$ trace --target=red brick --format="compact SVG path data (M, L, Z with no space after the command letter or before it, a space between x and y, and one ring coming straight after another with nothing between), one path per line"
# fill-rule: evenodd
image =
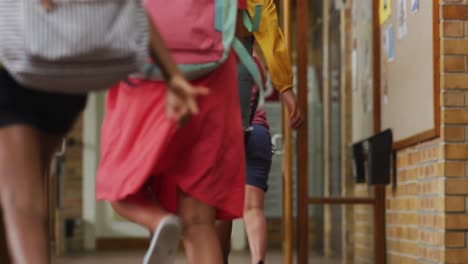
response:
M468 124L468 110L464 109L444 109L443 112L443 122L447 124Z
M447 247L465 247L465 232L447 232L445 236L445 243Z
M450 179L446 180L445 187L447 195L448 194L467 194L468 196L468 179L462 179L456 178L458 179Z
M461 72L465 71L466 67L465 68L466 63L466 59L465 56L445 56L444 59L444 71L447 72Z
M447 249L445 253L446 261L447 264L463 264L467 263L468 257L468 249Z
M445 165L445 176L452 177L461 177L465 175L465 163L463 162L459 162L453 161L455 162L446 162Z
M447 229L458 230L464 230L468 229L468 214L450 214L445 216L445 224Z
M468 89L468 73L451 73L449 74L445 74L443 77L443 82L444 86L442 86L446 89Z
M447 196L445 199L445 211L450 212L464 212L465 210L465 197L463 196Z
M466 5L443 5L442 8L442 15L444 19L460 19L464 20L468 19L468 6Z
M448 144L446 145L445 146L445 154L447 159L468 159L468 145L462 144Z
M449 92L445 92L443 95L444 106L455 107L461 107L465 105L465 92L451 91Z
M464 35L464 25L463 21L444 21L443 24L443 33L445 37L463 37Z
M460 55L464 55L468 54L468 39L447 39L443 40L443 50L445 55L453 55L457 54Z

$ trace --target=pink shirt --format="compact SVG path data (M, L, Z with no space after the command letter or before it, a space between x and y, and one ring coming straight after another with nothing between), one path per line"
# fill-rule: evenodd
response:
M268 129L269 129L269 125L267 121L267 116L264 107L260 107L262 108L257 108L253 118L252 124L261 125ZM258 92L258 88L256 85L252 88L255 89L257 93Z
M238 9L244 10L247 9L247 0L238 0Z

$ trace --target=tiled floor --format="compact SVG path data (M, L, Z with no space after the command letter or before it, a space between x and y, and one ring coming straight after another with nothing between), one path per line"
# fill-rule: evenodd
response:
M143 254L145 252L128 252L124 253L120 252L121 253L113 253L91 254L82 255L65 257L58 259L57 264L107 264L105 263L114 264L126 264L141 263ZM249 264L249 257L248 253L238 253L233 253L230 260L230 264ZM269 252L266 263L271 264L282 264L282 256L280 252ZM312 264L339 264L342 262L336 259L334 260L327 260L322 258L316 257L311 257L309 263ZM175 264L181 264L185 263L183 256L181 254Z

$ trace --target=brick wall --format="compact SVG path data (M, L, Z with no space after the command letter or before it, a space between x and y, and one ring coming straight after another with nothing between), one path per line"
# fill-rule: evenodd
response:
M468 263L468 94L468 0L440 0L441 8L441 116L441 138L423 143L398 152L398 188L387 187L386 215L387 227L387 263L448 263ZM374 241L361 236L372 229L369 209L363 208L355 212L355 263L371 263L373 253L369 249ZM365 195L367 191L362 186L356 189L358 193Z
M444 257L444 210L445 206L444 185L444 166L441 141L438 139L403 150L398 153L398 183L397 188L387 187L386 216L387 230L387 255L388 263L443 263Z
M387 260L389 264L405 263L444 263L445 235L444 221L446 204L448 204L447 208L456 208L460 206L456 201L446 200L445 193L445 171L453 170L452 166L447 166L443 159L443 145L440 139L437 139L399 151L397 157L397 175L398 182L395 190L389 185L386 190L386 212ZM373 212L372 207L363 205L355 206L354 215L354 263L374 263L373 252L374 239L373 234ZM358 185L355 189L355 196L372 196L372 188L365 185Z
M348 263L359 264L369 264L374 263L373 254L373 210L371 206L365 205L357 205L353 207L353 220L352 218L353 228L352 227L353 234L352 239L354 252L351 256L354 260ZM354 196L359 197L368 197L372 195L371 189L366 185L361 184L355 186Z
M444 0L442 8L442 61L443 65L442 92L442 139L445 143L444 150L445 160L445 172L446 178L444 191L445 195L445 259L446 263L468 263L468 213L467 209L468 195L468 175L467 171L468 157L468 70L467 65L468 61L468 0Z

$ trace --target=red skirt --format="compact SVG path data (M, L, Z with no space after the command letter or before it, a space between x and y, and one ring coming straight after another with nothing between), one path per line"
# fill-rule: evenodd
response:
M232 54L227 61L209 76L193 82L194 85L207 87L211 90L209 95L199 98L200 114L191 117L184 127L180 128L166 117L165 110L166 84L161 82L133 80L136 87L130 86L123 82L110 90L107 96L106 111L101 134L101 159L97 175L97 198L101 200L118 201L137 193L150 185L164 208L172 213L177 213L177 196L180 191L216 208L218 219L234 219L242 216L244 200L245 169L244 142L240 111L235 58Z

